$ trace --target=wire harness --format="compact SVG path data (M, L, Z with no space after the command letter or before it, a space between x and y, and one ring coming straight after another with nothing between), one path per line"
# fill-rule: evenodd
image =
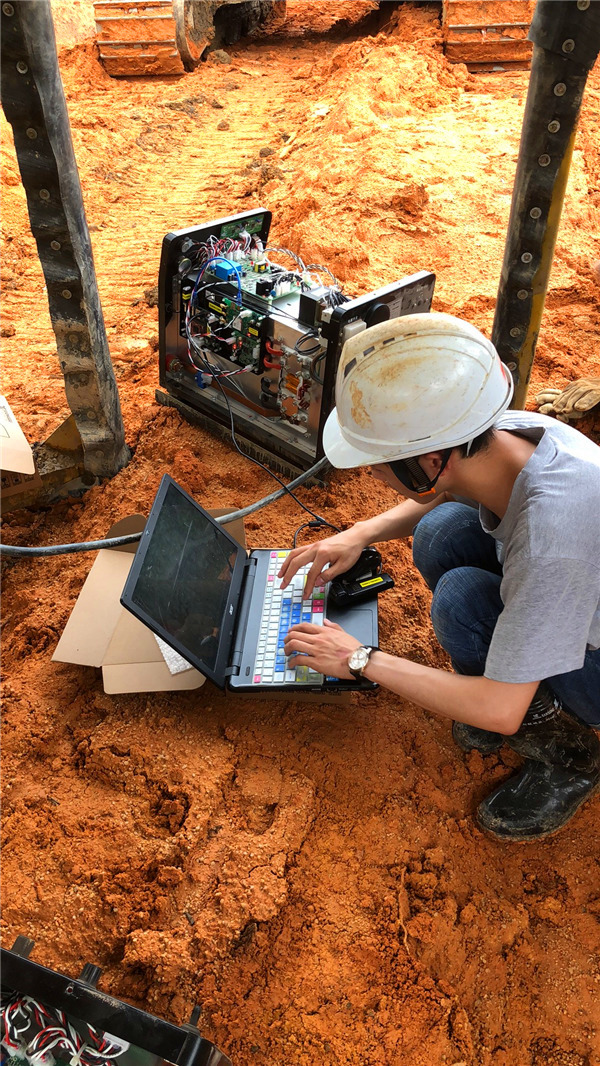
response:
M52 1066L55 1055L67 1060L71 1066L118 1066L118 1060L129 1048L128 1044L97 1030L89 1024L81 1022L78 1030L61 1010L53 1009L30 997L14 992L8 999L3 1001L0 1012L2 1027L2 1049L13 1059L17 1059L32 1066Z

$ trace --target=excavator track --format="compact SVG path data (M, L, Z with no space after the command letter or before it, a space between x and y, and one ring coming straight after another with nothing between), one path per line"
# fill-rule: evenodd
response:
M448 0L442 0L442 24L445 54L450 61L465 63L470 70L505 68L527 68L530 64L532 45L527 35L535 7L535 0Z
M108 73L112 76L176 75L184 73L184 67L177 43L176 28L172 0L95 0L94 8L100 57Z

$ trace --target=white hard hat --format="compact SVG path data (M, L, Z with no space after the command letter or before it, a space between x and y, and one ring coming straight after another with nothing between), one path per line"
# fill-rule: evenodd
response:
M513 390L512 379L491 342L471 324L447 314L434 312L409 315L384 322L367 329L347 341L343 348L337 372L335 396L336 404L324 427L323 448L333 467L345 468L382 463L453 447L471 440L489 428L509 405Z

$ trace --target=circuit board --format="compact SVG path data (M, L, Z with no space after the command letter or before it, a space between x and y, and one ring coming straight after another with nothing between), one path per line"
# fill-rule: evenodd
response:
M378 322L402 315L430 310L435 280L434 274L422 271L364 296L349 296L328 266L302 256L290 249L269 244L270 213L262 209L170 234L164 238L159 279L159 357L160 383L167 392L156 390L157 401L174 405L188 417L198 412L224 427L233 427L248 441L254 442L267 454L290 462L290 469L306 469L322 457L322 430L334 401L335 374L344 341Z
M263 218L261 214L253 216L244 216L243 221L235 220L229 223L224 223L221 230L221 237L226 238L239 239L241 231L244 230L252 235L256 234L260 234L263 223Z

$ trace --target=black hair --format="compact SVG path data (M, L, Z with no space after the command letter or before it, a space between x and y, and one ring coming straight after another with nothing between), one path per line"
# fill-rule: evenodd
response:
M477 436L470 442L466 442L457 446L461 458L471 457L477 453L487 449L491 444L495 436L495 427L491 426L482 433Z

